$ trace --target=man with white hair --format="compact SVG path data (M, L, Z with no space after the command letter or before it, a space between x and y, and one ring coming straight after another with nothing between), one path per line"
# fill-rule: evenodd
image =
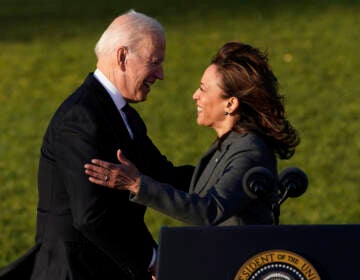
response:
M128 192L119 192L92 184L84 172L84 164L94 157L117 163L116 152L119 149L146 174L164 182L168 182L182 188L189 185L193 167L189 166L175 167L160 153L147 135L145 125L138 114L129 104L146 100L151 87L158 79L163 80L163 64L165 53L165 39L163 27L157 20L132 10L115 19L105 31L96 45L97 67L95 73L90 73L81 86L62 103L54 115L45 134L41 151L38 176L39 203L38 201L36 245L24 257L0 271L0 279L64 280L69 279L150 279L154 272L154 265L156 258L156 245L144 222L145 207L129 202ZM102 179L106 182L113 180L110 173Z

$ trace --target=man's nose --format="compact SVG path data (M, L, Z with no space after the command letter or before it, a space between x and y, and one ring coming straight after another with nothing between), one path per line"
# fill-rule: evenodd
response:
M156 78L160 80L163 80L164 79L164 75L163 66L159 66L159 67L156 71Z

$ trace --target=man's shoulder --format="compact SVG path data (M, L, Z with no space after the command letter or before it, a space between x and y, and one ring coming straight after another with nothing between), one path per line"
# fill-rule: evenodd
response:
M101 86L92 75L89 74L82 84L72 93L63 100L58 107L54 113L52 117L51 124L56 126L61 122L67 119L73 120L86 118L95 120L99 115L105 112L109 111L111 104L111 99L106 94L102 94L101 90Z
M58 108L57 112L58 111L62 112L70 110L74 108L79 107L84 109L88 108L89 109L94 109L98 108L100 104L105 103L109 103L110 99L104 91L105 91L101 84L95 79L91 73L90 73L83 82L83 83L76 88L75 91L65 98Z

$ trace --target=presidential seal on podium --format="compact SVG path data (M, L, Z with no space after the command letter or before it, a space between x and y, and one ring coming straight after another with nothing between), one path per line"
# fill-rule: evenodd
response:
M246 261L240 268L235 276L234 280L305 280L320 280L320 276L313 266L303 257L293 252L284 250L268 250L257 254Z

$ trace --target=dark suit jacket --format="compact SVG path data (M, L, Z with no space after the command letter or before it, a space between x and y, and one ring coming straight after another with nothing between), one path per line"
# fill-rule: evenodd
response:
M277 167L276 158L271 148L260 136L252 133L242 134L231 132L221 145L221 149L215 144L208 150L196 167L190 186L189 193L177 190L166 184L160 183L147 176L143 175L141 179L141 186L138 195L130 197L132 201L149 206L165 214L190 224L197 225L219 225L264 224L273 224L273 219L271 209L265 201L258 199L254 199L247 195L243 187L242 180L246 171L255 166L261 166L269 169L277 177Z
M3 270L3 279L30 279L29 271L33 269L31 279L42 280L81 279L151 279L147 270L156 244L144 223L145 207L129 201L129 193L125 191L117 191L90 183L83 166L93 158L98 158L117 163L116 152L120 147L127 158L136 164L141 172L151 175L161 181L184 186L189 183L194 168L187 166L176 168L159 152L147 135L145 124L141 120L136 129L134 141L131 139L120 115L110 96L91 73L84 82L59 108L53 117L45 134L41 151L38 176L39 201L38 203L36 245L28 254L24 261L18 261ZM27 267L26 272L21 268Z

